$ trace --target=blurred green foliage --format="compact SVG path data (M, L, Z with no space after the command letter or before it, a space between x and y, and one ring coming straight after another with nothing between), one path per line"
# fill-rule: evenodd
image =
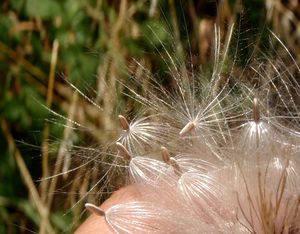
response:
M44 120L50 117L49 111L43 107L46 103L46 92L51 60L52 45L55 38L59 43L59 51L56 72L57 83L63 83L59 73L64 73L78 88L93 87L96 83L97 66L107 60L116 57L118 64L125 68L126 57L114 49L116 42L111 40L111 28L115 25L118 15L119 2L67 0L62 1L50 0L12 0L2 2L0 17L0 72L1 76L0 85L0 119L9 123L12 134L17 142L27 166L34 180L40 178L42 172L41 165L42 161L40 152L43 139ZM29 230L38 231L41 220L35 206L29 198L28 189L24 184L12 151L8 149L6 137L0 132L1 155L0 160L0 233L10 233L27 232L25 228ZM120 34L119 43L127 49L131 56L140 57L144 56L143 48L153 49L153 45L158 47L162 45L150 31L149 26L153 28L162 23L156 18L148 18L147 13L149 4L134 2L130 5L138 8L138 18L140 25L136 26L142 35L152 35L147 40L133 37L128 33ZM64 209L55 207L51 211L51 221L56 230L67 230L73 221L70 214L63 216ZM61 139L63 127L55 123L50 129L50 138ZM167 42L168 36L165 31L161 30L157 34L162 42ZM61 107L58 100L54 100L52 109L61 113ZM56 151L53 145L51 150ZM40 183L36 182L37 188ZM50 164L55 161L50 160Z

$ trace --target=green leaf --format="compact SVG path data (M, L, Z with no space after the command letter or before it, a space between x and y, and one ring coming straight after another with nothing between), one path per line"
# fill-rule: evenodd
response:
M55 225L57 227L61 230L64 231L66 230L66 226L67 228L72 222L72 217L70 213L69 214L65 214L61 212L58 212L51 215L51 220Z
M27 217L31 220L37 225L41 224L40 223L40 217L30 201L26 200L21 200L18 205L21 210L26 214L26 218Z
M24 4L24 0L11 0L10 3L13 9L18 10L16 11L21 11L22 8Z
M26 3L26 11L28 15L28 16L35 17L39 17L43 19L49 19L55 16L61 15L60 14L61 7L57 1L53 0L27 0Z
M9 18L5 15L0 15L0 32L1 30L0 39L1 41L8 42L10 40L9 31L10 29L13 25L11 19Z

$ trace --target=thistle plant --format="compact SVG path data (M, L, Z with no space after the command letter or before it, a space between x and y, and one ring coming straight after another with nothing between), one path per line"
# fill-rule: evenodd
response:
M0 119L2 153L0 176L3 185L0 189L0 233L29 232L48 233L71 232L88 213L87 208L94 213L87 221L94 220L95 231L98 223L105 223L110 230L121 233L299 233L299 57L299 36L296 31L299 20L297 1L264 0L250 1L235 1L127 0L115 1L89 0L65 1L14 0L4 1L0 15L0 52L1 88ZM262 31L260 27L271 26L272 31ZM98 206L115 191L107 203ZM124 193L122 199L112 200ZM134 192L130 199L125 195Z
M104 221L114 233L298 233L300 229L300 210L299 99L299 66L283 42L272 31L269 48L274 55L253 53L244 67L237 72L237 67L239 48L234 41L235 28L232 22L228 27L227 33L222 35L220 27L214 26L214 64L209 72L201 72L194 67L191 61L183 62L177 52L183 53L174 46L174 51L167 49L153 29L153 35L160 43L162 50L157 51L164 62L169 86L163 85L141 61L133 60L141 75L137 76L134 71L129 71L130 76L129 82L119 81L124 96L132 100L137 106L130 118L125 111L116 114L115 121L102 120L107 132L111 131L108 122L120 133L114 139L99 147L79 147L75 153L80 159L78 164L70 168L67 160L58 160L58 164L64 163L63 171L54 170L54 175L46 178L51 180L55 187L57 177L79 170L85 170L88 178L94 178L96 182L88 187L86 192L75 205L92 195L99 196L110 184L133 185L140 195L134 201L117 203L105 210L91 203L86 203L85 207ZM69 82L75 94L81 96L101 112L107 111L108 98L98 101L93 99ZM67 128L72 129L77 127L86 131L94 131L90 127L48 109L52 114L67 121ZM100 167L102 171L98 177L97 171ZM112 124L119 121L119 127ZM283 61L281 54L287 55ZM101 101L106 104L102 108Z
M134 184L141 196L134 201L117 204L105 210L86 202L86 208L102 218L115 233L298 233L300 229L300 196L299 127L298 91L299 85L295 74L291 72L288 62L262 54L260 60L255 57L237 77L234 73L234 63L228 63L231 37L234 30L232 25L221 53L218 28L215 27L215 45L216 55L214 67L208 82L200 75L184 66L168 51L164 51L167 56L165 62L172 79L172 89L168 89L160 84L142 64L138 64L150 81L144 94L140 94L128 85L126 94L142 106L143 111L130 122L121 112L118 117L122 134L109 147L111 156L123 160L122 167L126 166L127 184ZM271 36L288 56L294 67L300 72L299 67L285 46L276 35L271 32ZM241 80L250 73L256 84L246 83ZM225 65L228 72L224 73Z

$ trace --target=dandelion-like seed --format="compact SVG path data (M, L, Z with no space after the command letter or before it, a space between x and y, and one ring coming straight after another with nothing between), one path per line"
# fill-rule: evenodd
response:
M154 148L159 147L168 137L170 130L169 126L162 123L156 122L151 120L153 116L149 116L135 119L130 124L124 116L119 115L120 124L122 128L122 132L120 136L117 141L124 145L130 152L137 154L144 154L150 151Z
M120 154L125 160L129 162L128 165L128 171L131 179L133 183L142 183L140 184L146 183L147 185L151 185L155 186L158 184L159 180L163 178L167 171L167 165L162 162L152 158L137 156L133 157L128 151L121 143L117 142L116 145Z

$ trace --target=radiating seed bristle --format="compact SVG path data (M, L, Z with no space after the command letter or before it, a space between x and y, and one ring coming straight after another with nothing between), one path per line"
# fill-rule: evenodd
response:
M258 100L256 97L253 99L253 119L255 123L259 123L260 119L260 112Z
M92 213L99 216L105 216L105 211L104 211L95 205L90 203L86 203L85 205L86 209L90 211Z
M119 121L121 126L124 131L128 131L130 128L130 126L126 118L122 115L118 115Z
M179 134L180 136L184 136L189 133L196 127L194 122L190 122L186 124L182 129Z
M132 157L131 156L130 154L124 145L119 142L117 142L116 145L118 150L120 154L125 160L130 161Z

